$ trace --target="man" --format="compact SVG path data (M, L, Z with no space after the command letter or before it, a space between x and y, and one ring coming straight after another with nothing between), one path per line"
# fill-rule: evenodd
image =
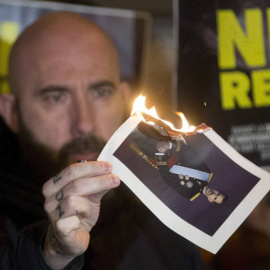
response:
M179 133L171 131L166 126L162 127L161 124L156 123L152 126L143 122L138 125L138 128L133 131L130 137L136 144L131 144L131 148L145 158L148 163L159 171L162 178L167 185L171 187L182 196L190 201L194 201L201 194L205 195L209 202L213 202L219 204L223 203L227 196L221 192L211 188L208 186L212 177L212 173L193 147L187 144L183 136Z
M112 173L111 165L107 162L95 161L105 143L124 120L130 95L128 84L120 81L119 72L118 55L112 42L104 32L94 24L79 16L71 13L55 13L43 17L25 30L13 47L10 58L10 76L11 95L2 95L0 109L3 119L12 132L18 135L20 156L15 168L8 168L8 173L2 175L10 179L4 184L13 189L20 180L28 199L33 195L32 186L38 186L34 189L38 193L38 187L50 178L43 186L43 193L45 197L45 210L49 218L49 227L39 225L22 236L20 243L26 243L28 251L22 250L24 266L28 264L31 269L37 269L45 263L54 269L80 269L83 263L81 254L85 252L90 242L88 250L84 257L84 269L167 269L167 266L181 265L186 269L192 268L201 262L192 245L181 238L174 243L175 235L161 224L149 212L124 186L108 194L102 202L101 213L99 218L100 200L107 191L118 186L120 182L118 177ZM28 223L24 216L24 205L6 196L12 206L12 214L7 210L2 212L10 217L17 227ZM166 241L172 241L171 245L175 245L172 253L177 252L185 244L185 254L180 261L176 261L178 254L165 253L169 251ZM32 217L31 202L27 201L29 208L28 215ZM21 258L14 257L16 263L21 265ZM29 260L31 251L37 253L37 259L33 254ZM78 160L87 160L88 162L75 163ZM34 239L35 247L28 239ZM152 235L154 229L159 237ZM17 180L10 176L13 172ZM19 189L17 195L22 197Z
M220 204L224 202L227 198L225 194L217 190L210 188L208 185L212 177L212 174L209 169L204 163L198 156L193 148L185 144L180 147L178 152L177 149L170 149L170 141L164 141L162 142L157 142L156 149L157 153L156 154L157 163L161 174L164 180L176 189L180 195L181 195L192 201L202 194L206 196L209 202L214 203Z

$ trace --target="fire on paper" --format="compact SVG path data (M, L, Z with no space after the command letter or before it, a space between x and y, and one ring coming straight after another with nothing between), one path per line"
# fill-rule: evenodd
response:
M113 164L113 171L160 220L171 229L199 246L215 254L244 220L270 189L269 173L259 168L241 156L217 134L205 125L201 125L196 128L187 126L181 129L175 129L170 123L161 121L153 110L145 109L139 112L135 110L130 118L120 127L109 141L100 155L99 160L107 160Z

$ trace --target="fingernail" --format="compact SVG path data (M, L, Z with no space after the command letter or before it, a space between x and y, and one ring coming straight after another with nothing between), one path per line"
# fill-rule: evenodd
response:
M109 163L104 163L104 171L107 172L111 172L112 168L112 165Z
M113 174L112 179L113 183L115 184L119 184L120 180L118 176L114 175Z

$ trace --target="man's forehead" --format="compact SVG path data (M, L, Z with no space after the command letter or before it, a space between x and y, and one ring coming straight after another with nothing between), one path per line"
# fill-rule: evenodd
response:
M42 56L47 54L76 53L82 51L90 53L94 50L98 50L109 51L113 52L114 50L113 44L109 42L109 40L103 33L98 31L94 28L80 27L73 27L68 28L64 27L58 24L56 24L51 26L50 28L42 28L40 32L38 28L29 35L26 42L23 41L21 45L25 53L28 51L30 57L33 56Z

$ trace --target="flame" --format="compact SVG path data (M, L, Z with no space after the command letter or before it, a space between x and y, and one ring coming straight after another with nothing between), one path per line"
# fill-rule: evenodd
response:
M190 126L186 118L182 112L176 112L176 113L180 118L182 122L182 128L178 131L187 132L194 132L195 128L195 126L191 125Z
M180 129L176 129L172 123L168 121L161 119L158 115L156 111L155 107L148 109L145 107L145 103L146 97L139 95L134 102L133 107L131 114L131 115L135 114L142 120L148 123L154 124L154 122L148 121L147 121L143 115L143 113L151 116L157 119L162 121L172 129L178 132L183 133L193 133L195 129L195 126L190 126L188 122L183 113L179 112L175 112L179 117L181 120L182 124L182 128Z
M141 95L137 97L134 102L132 111L131 115L133 115L135 113L141 118L144 120L144 118L141 113L142 112L143 112L152 116L158 119L160 119L157 114L155 107L150 108L152 109L148 109L145 107L145 103L146 97L145 97Z

